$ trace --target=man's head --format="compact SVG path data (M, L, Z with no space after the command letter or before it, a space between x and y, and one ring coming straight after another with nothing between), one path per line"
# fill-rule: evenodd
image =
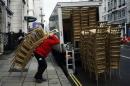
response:
M59 32L58 29L54 29L49 32L55 33L54 34Z

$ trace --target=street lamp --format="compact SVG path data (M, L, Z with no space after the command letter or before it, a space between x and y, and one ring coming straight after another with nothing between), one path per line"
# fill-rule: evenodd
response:
M41 18L41 25L43 22L43 17L45 16L42 12L42 10L44 9L40 8L41 12L40 16Z
M28 21L27 22L27 28L29 32L29 22L33 22L37 20L38 19L32 16L24 16L24 20Z

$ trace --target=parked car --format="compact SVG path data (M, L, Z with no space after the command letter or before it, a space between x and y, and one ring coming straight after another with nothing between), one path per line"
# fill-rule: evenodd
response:
M125 37L125 36L121 38L121 44L129 44L130 42L130 37Z

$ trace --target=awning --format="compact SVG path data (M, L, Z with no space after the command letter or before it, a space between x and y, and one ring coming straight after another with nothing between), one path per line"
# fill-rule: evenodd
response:
M28 22L33 22L37 20L37 18L32 16L24 16L24 20L26 20Z

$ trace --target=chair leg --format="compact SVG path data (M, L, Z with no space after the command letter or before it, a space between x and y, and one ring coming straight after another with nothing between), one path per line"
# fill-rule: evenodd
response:
M121 79L120 69L119 67L118 72L119 79Z
M110 81L111 79L111 67L109 73Z
M96 80L97 86L98 86L98 73L96 76Z
M106 71L104 74L105 82L106 80Z

